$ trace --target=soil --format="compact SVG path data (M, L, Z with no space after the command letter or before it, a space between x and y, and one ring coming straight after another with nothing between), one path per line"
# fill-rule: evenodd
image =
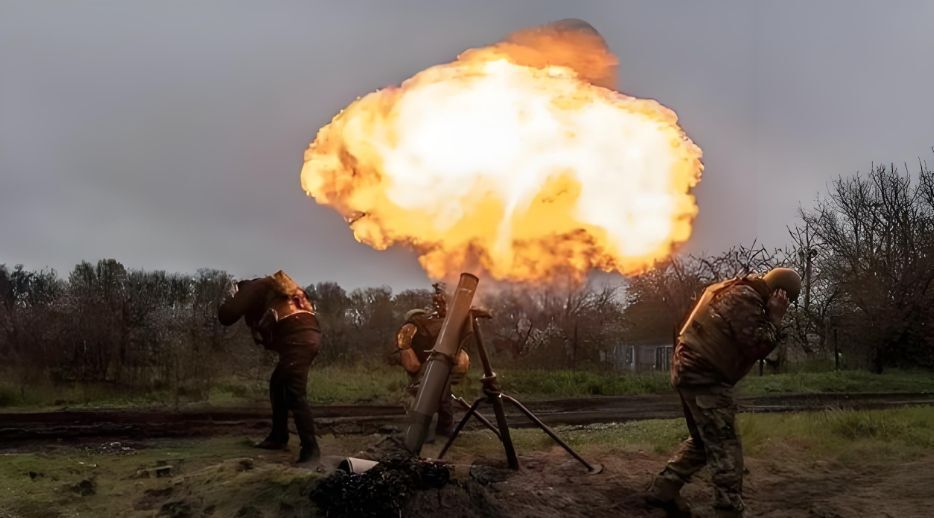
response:
M449 518L489 516L541 518L612 516L643 517L664 517L667 513L643 504L641 495L652 475L660 469L666 459L654 454L621 453L602 459L605 471L597 475L587 475L560 450L522 458L523 469L499 482L481 484L473 476L438 490L421 491L409 504L404 516L423 517L443 515ZM856 468L797 460L781 459L749 459L745 493L748 516L836 518L863 517L934 517L934 496L930 491L934 478L934 456L918 460L907 466L863 466ZM696 517L712 516L712 493L708 476L703 472L698 480L684 488L683 495L691 505Z
M402 498L394 500L392 516L457 518L462 517L664 517L666 512L645 505L640 495L667 458L655 453L611 450L587 455L589 461L601 463L604 471L592 476L557 447L520 456L521 469L517 472L505 469L500 458L453 457L448 484L409 483ZM824 461L792 444L782 444L766 457L748 457L744 492L750 516L830 518L905 517L934 517L934 454L915 458L909 464ZM113 476L134 482L123 497L132 503L133 516L218 516L230 512L232 516L339 516L340 499L327 515L311 501L316 489L336 467L336 462L309 470L295 468L291 452L258 454L246 445L234 452L244 458L219 457L194 471L156 464ZM111 458L131 455L163 440L156 437L221 436L198 441L235 441L224 436L256 433L269 425L267 408L187 412L133 411L20 413L0 415L0 449L12 455L22 452L68 449ZM535 402L529 405L547 424L579 424L681 416L678 401L666 396L637 396ZM318 407L316 420L325 432L337 433L330 451L353 451L371 439L358 432L385 434L404 425L399 408L371 406ZM929 394L826 394L745 398L740 401L743 411L775 412L837 408L874 408L933 403ZM697 517L711 516L712 493L709 476L704 472L682 492ZM109 498L96 478L79 477L62 487L70 499ZM35 509L21 516L45 516L49 508L27 500L20 509ZM410 481L419 479L388 473L382 480ZM347 493L366 509L369 503L361 493ZM28 471L22 475L38 481L48 479L43 473ZM21 517L17 514L8 514L0 498L0 518ZM389 495L397 486L383 484L378 489ZM517 415L510 419L511 427L525 422ZM375 504L375 513L355 516L383 516ZM330 486L327 498L341 483Z
M326 457L320 465L308 469L294 466L290 452L258 452L247 445L235 448L228 446L211 459L172 462L176 469L167 477L141 477L133 461L120 470L98 473L105 489L92 493L99 484L82 473L67 481L69 499L112 499L116 490L132 509L127 516L237 516L270 517L347 516L339 511L342 498L354 503L354 516L390 516L377 511L391 509L391 516L460 518L489 517L531 518L604 517L663 518L666 512L644 505L641 495L654 474L665 464L666 456L656 453L613 450L589 453L589 460L601 463L604 471L592 476L558 447L520 456L520 471L506 470L501 459L459 456L447 466L444 478L430 472L430 483L422 466L418 477L402 476L384 470L370 493L368 483L356 484L364 493L348 491L346 474L333 477L339 457ZM766 457L746 457L745 497L749 516L776 518L807 517L811 518L934 517L934 454L923 455L907 464L816 460L814 454L792 444L780 444ZM698 518L712 517L712 492L708 474L705 470L681 492ZM82 445L79 450L123 457L129 451L146 451L147 443L124 444L104 443L96 446ZM34 511L6 514L0 501L0 517L65 516L65 508L50 515L52 508L20 502L18 508ZM199 451L208 444L218 445L218 439L205 439L211 443L186 440L188 451ZM354 451L352 444L329 444L329 450ZM74 447L37 445L40 451L51 448L60 453ZM331 503L328 514L318 502L323 497ZM83 507L90 517L100 515L93 507ZM174 440L153 442L154 447L165 447ZM373 500L378 494L386 497L381 501Z

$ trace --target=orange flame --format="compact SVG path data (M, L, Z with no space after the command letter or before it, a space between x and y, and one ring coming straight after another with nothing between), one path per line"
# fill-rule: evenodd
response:
M582 22L560 22L556 25L524 31L494 46L466 51L454 62L428 68L395 87L383 89L356 100L322 128L306 152L301 176L302 188L320 204L332 206L348 220L357 240L380 250L399 243L414 248L427 275L437 279L468 270L509 281L542 281L567 272L579 277L596 268L628 274L646 270L688 238L697 209L691 191L702 175L701 151L678 127L676 114L655 101L634 98L612 90L616 61L597 32Z

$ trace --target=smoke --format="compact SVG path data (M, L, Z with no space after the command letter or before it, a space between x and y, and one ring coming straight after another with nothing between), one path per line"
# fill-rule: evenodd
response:
M633 98L614 90L618 61L594 27L578 20L566 20L517 32L491 46L465 51L454 62L430 67L396 86L370 93L348 106L320 131L307 150L301 176L302 188L319 203L333 207L347 220L357 240L380 250L400 243L415 250L426 273L433 279L450 278L465 270L500 280L541 282L558 277L584 278L591 269L632 273L647 270L689 237L697 210L692 193L702 171L701 150L680 130L675 113L653 100Z
M615 90L618 65L618 60L597 30L585 21L577 19L565 19L545 25L524 29L515 32L491 47L506 55L513 63L534 68L545 68L551 66L565 67L575 71L579 78L594 85ZM472 50L464 53L461 57L469 59Z

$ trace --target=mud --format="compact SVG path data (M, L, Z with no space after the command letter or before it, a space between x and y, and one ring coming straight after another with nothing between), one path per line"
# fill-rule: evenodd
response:
M159 437L191 437L248 432L252 430L263 430L268 427L269 411L266 407L178 411L154 410L62 411L0 414L0 449L14 447L24 442L112 438L136 440ZM599 397L531 402L527 406L548 425L585 424L680 417L682 410L676 396L670 395ZM744 397L738 400L741 412L788 412L834 408L873 409L909 405L934 404L934 395L925 393L856 394L839 393ZM313 410L319 433L354 434L388 433L405 427L405 417L401 407L369 405L316 406ZM521 427L530 425L523 416L509 412L510 426Z
M476 478L457 479L443 488L418 492L408 504L403 515L409 517L516 517L541 518L615 516L640 517L664 517L667 513L644 504L641 496L653 474L662 466L664 459L656 455L625 453L606 459L604 473L590 476L581 474L579 464L568 462L561 451L521 458L524 467L518 473L509 473L502 481L483 481ZM929 491L934 478L934 457L919 460L904 469L892 466L861 466L856 468L785 457L782 461L771 459L749 459L745 493L749 516L776 518L808 517L812 518L917 517L934 516L934 496ZM709 475L703 471L698 479L684 488L683 495L690 504L695 517L713 517Z
M666 514L643 503L641 496L653 475L665 464L666 456L657 453L606 448L587 454L604 465L604 472L590 476L562 450L555 447L520 456L520 471L505 470L501 459L461 455L451 464L429 471L412 459L388 460L385 466L368 477L329 476L340 457L322 459L322 465L311 469L296 467L289 452L258 452L247 445L226 448L223 454L203 459L200 449L233 439L206 439L204 443L181 442L179 451L199 452L190 458L186 453L175 462L181 469L166 478L135 478L137 462L126 462L122 448L105 442L89 450L101 452L97 483L84 472L58 471L54 485L65 490L58 502L89 516L106 516L105 507L115 516L278 516L282 517L401 516L414 518L533 517L662 517ZM934 453L924 453L906 464L884 459L873 463L858 459L833 460L792 442L775 444L766 454L748 457L744 492L750 516L772 518L814 518L934 517ZM0 500L0 517L70 516L75 514L21 494L14 503ZM706 469L682 491L697 517L712 517L712 490ZM46 474L23 471L22 475L39 484L50 479ZM138 446L141 456L146 449L176 444L173 440ZM352 451L354 447L344 442L329 445L330 449ZM4 503L16 504L10 514L5 514ZM117 500L130 507L119 513ZM158 466L160 462L154 459L145 466ZM59 455L70 447L58 446Z
M377 465L364 473L350 473L339 470L319 482L311 494L311 499L326 516L337 518L378 518L386 516L397 516L406 511L409 501L417 494L434 489L440 489L449 484L452 469L443 463L421 460L401 448L397 448L392 452L382 455Z
M355 480L346 474L327 479L312 492L314 502L326 516L387 516L464 518L473 517L513 517L544 518L611 516L645 517L675 516L645 504L643 495L653 475L663 467L666 457L654 453L610 451L598 458L605 468L600 474L588 474L559 447L520 457L521 470L509 470L501 458L476 458L467 463L446 464L446 470L425 478L424 463L412 464L408 457L383 457L385 463ZM780 518L802 517L817 518L910 517L934 517L934 455L928 455L901 466L896 463L845 463L819 458L793 445L779 445L766 457L748 457L744 492L749 516ZM695 517L714 517L711 477L705 468L682 492ZM367 495L379 495L378 504ZM373 449L358 453L364 456Z

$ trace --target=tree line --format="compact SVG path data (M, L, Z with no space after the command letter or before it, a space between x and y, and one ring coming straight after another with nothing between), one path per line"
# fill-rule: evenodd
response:
M182 396L202 397L220 377L233 376L263 379L275 358L255 345L245 325L221 326L216 318L218 305L231 293L236 280L226 272L204 268L193 275L129 269L112 258L93 263L81 262L64 279L51 269L36 270L0 265L0 352L3 376L23 387L38 381L100 383L137 387L170 388ZM535 289L505 288L486 294L482 301L499 316L488 327L490 347L502 361L521 362L541 367L588 365L601 345L615 341L621 332L623 302L617 287L583 288L569 282L564 290L553 287ZM346 290L334 282L321 282L305 287L314 304L324 332L317 364L383 363L392 359L395 333L409 309L430 307L432 290L410 289L395 293L388 286Z
M837 177L811 208L800 208L798 220L788 227L789 245L772 251L762 246L738 246L714 257L676 256L648 273L632 279L629 287L628 322L644 322L635 326L633 338L655 336L680 325L702 288L720 279L781 266L791 266L803 275L803 290L796 304L791 307L784 323L783 342L772 361L780 363L789 355L830 359L836 364L843 357L850 368L868 368L877 373L889 367L934 368L934 183L934 174L925 161L920 161L913 175L907 165L874 165L868 173Z
M737 246L716 256L674 256L645 274L630 278L622 285L581 284L572 279L534 286L497 286L481 293L479 302L496 315L485 327L488 344L497 364L547 368L599 368L610 351L621 344L668 344L704 286L721 279L784 265L795 267L804 277L803 292L785 320L782 345L770 362L779 367L790 358L817 358L880 371L889 367L934 367L934 175L923 161L914 175L905 167L875 165L868 173L837 178L811 208L803 209L789 230L789 246L776 250L757 245ZM244 325L224 328L216 320L217 307L232 289L235 279L223 270L203 269L192 275L129 269L112 258L93 263L81 262L63 279L54 270L0 266L0 354L6 374L23 386L35 381L112 383L132 387L173 387L178 394L204 395L218 377L234 375L262 379L273 359L253 343ZM386 286L346 290L333 282L318 282L306 288L315 303L324 333L318 364L343 364L387 361L396 329L409 309L429 306L432 294L427 288L394 292Z

